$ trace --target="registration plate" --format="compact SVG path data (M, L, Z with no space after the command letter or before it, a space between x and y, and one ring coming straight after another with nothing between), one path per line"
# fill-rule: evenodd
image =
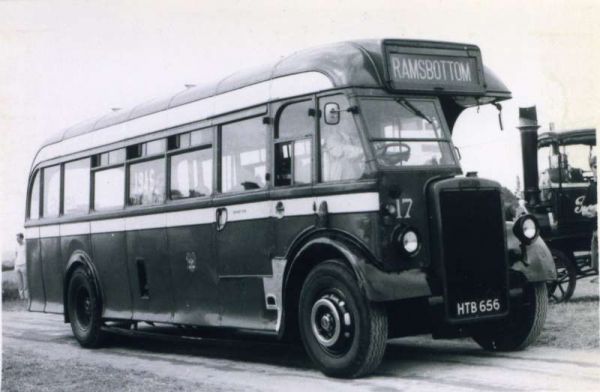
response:
M460 301L456 302L455 313L457 317L475 316L482 315L492 314L500 312L502 307L499 298L487 298L489 299L484 299L472 301Z

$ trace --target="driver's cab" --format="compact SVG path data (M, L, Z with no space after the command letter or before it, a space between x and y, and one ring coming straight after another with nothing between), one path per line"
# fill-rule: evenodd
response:
M558 132L549 132L540 135L538 139L538 156L539 184L541 192L541 202L553 211L555 219L555 227L559 231L583 228L590 219L581 215L581 208L589 186L596 186L590 183L596 180L590 166L591 158L596 156L596 138L594 129L586 129Z

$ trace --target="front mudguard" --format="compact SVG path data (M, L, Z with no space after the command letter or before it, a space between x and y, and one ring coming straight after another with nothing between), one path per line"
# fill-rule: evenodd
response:
M556 271L553 258L550 250L539 235L531 244L527 245L520 242L513 232L514 222L506 222L507 247L509 258L509 263L511 270L522 273L529 282L535 282L550 281L556 279Z

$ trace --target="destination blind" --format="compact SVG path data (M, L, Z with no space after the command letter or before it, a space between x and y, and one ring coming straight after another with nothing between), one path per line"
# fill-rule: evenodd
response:
M481 92L483 87L479 77L478 63L476 57L435 56L399 53L391 52L388 56L388 70L392 89L401 90L428 90L439 89L447 91L472 92Z

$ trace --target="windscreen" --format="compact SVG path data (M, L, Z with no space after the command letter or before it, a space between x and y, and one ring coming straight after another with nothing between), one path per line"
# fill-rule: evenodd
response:
M435 166L457 165L450 143L445 134L434 100L400 99L368 99L361 99L361 109L377 161L382 167Z

